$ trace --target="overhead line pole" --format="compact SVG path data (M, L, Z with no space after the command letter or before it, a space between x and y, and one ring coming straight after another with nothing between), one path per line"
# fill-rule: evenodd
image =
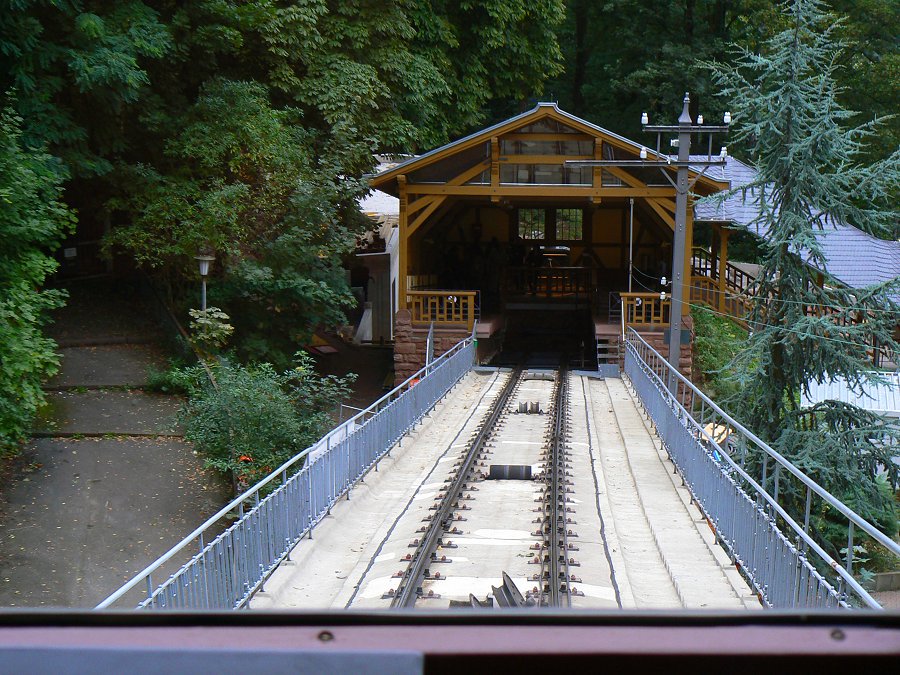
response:
M646 147L640 149L640 159L570 160L564 164L575 166L607 166L623 168L657 167L676 190L675 223L672 269L672 283L668 362L674 367L668 374L667 387L674 394L677 387L677 379L674 374L678 367L681 349L682 309L685 305L687 220L688 195L693 183L689 178L689 169L694 168L726 165L726 148L722 148L720 155L714 159L711 154L712 134L728 132L731 119L730 113L725 113L724 126L702 125L702 116L694 123L689 111L690 97L686 91L683 102L683 110L676 125L649 125L646 113L642 114L642 126L644 131L657 133L656 159L649 159ZM690 161L691 136L695 133L709 134L709 151L706 158ZM659 154L660 141L662 133L677 133L678 156L676 161ZM672 181L667 169L677 169L676 180Z

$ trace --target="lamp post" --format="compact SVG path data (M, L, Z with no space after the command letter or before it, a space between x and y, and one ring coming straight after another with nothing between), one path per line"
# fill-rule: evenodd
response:
M641 147L638 159L586 160L567 160L566 165L613 166L622 168L633 167L657 167L676 191L674 244L673 249L669 352L668 361L673 367L668 376L667 388L675 394L677 387L677 378L675 377L681 349L682 309L685 299L685 259L688 193L693 185L709 166L724 166L726 162L726 151L724 147L719 155L712 155L712 136L716 133L727 133L731 119L730 111L725 113L723 126L702 125L702 116L698 116L698 123L694 124L689 111L690 98L686 91L683 101L683 110L675 126L650 126L648 113L642 113L641 122L644 131L657 133L656 158L649 159L647 148ZM706 134L708 138L708 151L706 157L690 158L691 137L693 133ZM668 133L677 133L678 156L676 161L660 153L661 136ZM693 180L689 181L689 169L704 167ZM669 170L676 169L676 180L672 181Z
M205 311L207 307L206 294L206 277L208 276L211 264L214 260L214 256L208 255L198 255L194 257L198 263L201 280L201 311Z

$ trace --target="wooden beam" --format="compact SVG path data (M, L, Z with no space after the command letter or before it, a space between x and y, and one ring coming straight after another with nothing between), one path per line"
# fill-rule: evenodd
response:
M727 289L727 274L728 238L731 231L718 225L717 227L719 233L718 288L719 291L718 306L719 311L724 313L726 310L725 302Z
M440 197L432 196L425 196L419 198L408 204L407 209L407 215L409 216L433 203L433 202Z
M409 273L408 266L408 256L407 209L408 205L407 182L405 175L397 175L399 198L399 240L398 263L399 272L398 287L399 298L397 306L398 310L407 308L407 277Z
M480 174L489 167L489 163L487 161L483 161L468 169L462 173L451 179L446 182L447 185L463 185Z
M647 199L646 202L653 210L672 230L674 233L675 223L673 215L669 214L662 206L657 203L657 200L651 199Z
M499 156L499 142L497 137L492 137L490 140L491 156L491 188L498 188L500 183ZM500 194L491 194L491 202L498 202L500 198Z
M407 231L407 236L412 236L419 228L434 212L439 207L447 200L447 196L435 196L432 204L423 210L409 225Z
M426 199L432 200L422 212L409 224L407 234L411 237L424 223L446 200L448 196L442 195L424 197L416 202ZM448 181L445 185L454 186L462 185L483 172L488 167L488 162L484 161L477 164L464 171Z
M592 186L595 188L602 188L602 167L598 166L594 166L592 169ZM603 148L601 139L597 138L594 141L594 146L593 159L598 160L602 159ZM595 205L600 203L602 198L598 196L599 197L592 197L592 201Z
M553 119L570 128L575 129L578 133L566 134L553 134L575 138L582 134L589 138L602 138L604 142L624 150L637 157L639 150L638 146L590 125L580 120L572 118L548 106L539 106L526 115L511 119L492 129L495 137L508 137L508 133L520 133L520 129L541 119ZM408 165L389 170L370 180L370 185L377 189L398 177L401 173L419 169L432 164L446 157L478 145L488 143L491 139L481 134L474 134L462 141L454 142L433 151L419 161L412 162ZM704 175L698 183L718 192L727 182L720 181ZM533 139L535 134L522 134ZM690 170L691 175L697 175L696 171Z
M451 186L443 184L410 184L405 187L408 195L443 195L503 197L534 197L539 198L572 197L592 198L596 196L613 198L642 197L670 197L674 195L674 188L666 187L606 187L596 188L588 186L554 185L507 185L491 186L471 185Z
M544 164L551 165L562 164L569 160L590 160L594 158L593 155L541 155L511 154L507 153L498 157L498 161L502 163L523 164Z
M668 211L673 214L675 213L675 201L670 199L656 199L652 201L654 201L660 206Z

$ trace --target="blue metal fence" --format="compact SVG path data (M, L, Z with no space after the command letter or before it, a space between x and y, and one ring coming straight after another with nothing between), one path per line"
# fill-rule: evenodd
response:
M863 537L870 548L880 546L900 564L900 546L845 505L722 410L677 371L673 371L678 385L672 393L665 384L673 370L670 364L631 328L626 339L625 371L674 464L716 532L718 539L767 606L779 608L821 608L880 607L854 576L854 563L859 567L857 551ZM833 558L810 536L811 515L824 507L843 518L848 527L847 548L841 552L843 564ZM790 493L803 506L802 513L790 513L783 497ZM759 476L747 472L759 469Z
M424 368L371 406L337 427L316 443L280 467L268 477L235 499L151 565L98 605L97 609L107 608L139 589L145 590L137 608L236 609L243 607L302 537L308 535L338 499L346 494L413 426L426 413L472 368L475 358L475 342L470 336L428 366L427 378ZM157 587L153 582L173 560L186 559L194 546L198 552ZM235 512L239 518L222 532L222 521ZM261 497L267 487L281 482L268 496Z
M625 371L675 465L716 532L716 536L767 606L825 608L880 607L854 576L854 566L859 567L856 544L864 536L900 561L900 546L852 511L722 410L678 372L673 373L678 384L674 394L664 386L672 366L631 328L626 339ZM309 535L335 502L352 488L475 363L475 343L469 337L365 410L345 422L230 503L96 608L108 608L142 590L141 597L133 599L139 608L239 609L247 602L302 537ZM811 515L825 507L847 519L849 542L841 563L826 552L810 533ZM803 513L790 513L779 498L789 492L806 506ZM157 587L153 583L177 560L188 560ZM234 513L238 520L223 530L223 521ZM261 495L274 484L278 485L267 497Z

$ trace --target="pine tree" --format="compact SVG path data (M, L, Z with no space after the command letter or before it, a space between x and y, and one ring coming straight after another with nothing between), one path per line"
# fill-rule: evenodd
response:
M890 533L896 532L897 522L891 494L877 474L886 469L891 487L897 489L897 467L891 460L900 438L898 425L858 407L830 400L805 408L800 401L810 384L842 377L858 392L871 377L872 364L868 351L876 343L898 354L893 335L900 313L892 299L898 292L897 282L864 289L848 289L828 276L828 263L817 235L837 223L849 223L874 235L895 224L898 213L891 207L900 177L900 151L868 167L858 163L865 139L876 132L876 123L849 124L854 113L841 107L835 78L841 46L834 33L840 24L820 0L788 0L781 5L785 29L772 37L759 55L741 48L733 65L712 64L713 76L736 111L733 141L748 147L759 174L755 182L742 190L744 198L757 204L760 213L751 228L767 234L761 270L752 294L749 321L752 333L746 348L733 363L742 393L730 405L768 443L833 493Z

